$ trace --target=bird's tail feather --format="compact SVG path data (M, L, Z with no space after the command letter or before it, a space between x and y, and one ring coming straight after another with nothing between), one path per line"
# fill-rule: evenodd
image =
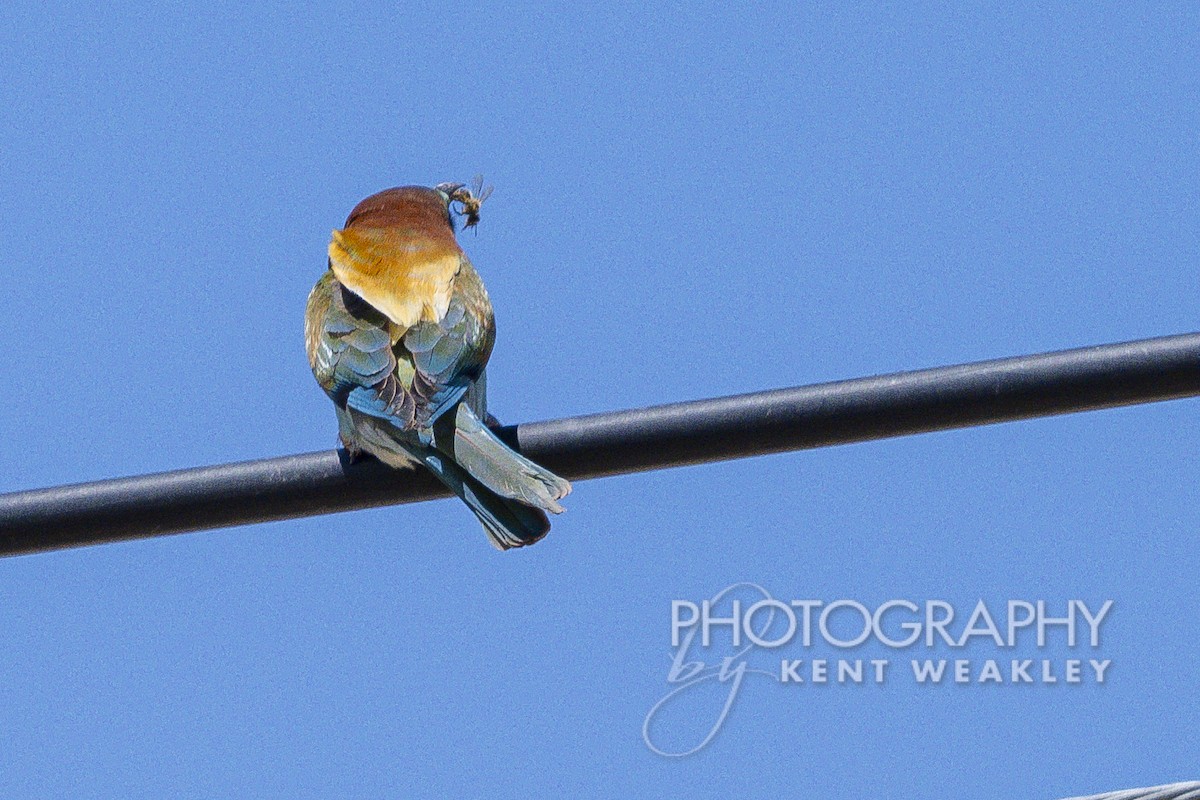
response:
M565 509L556 501L569 494L572 488L569 482L512 450L485 425L479 419L466 403L461 403L455 413L452 443L446 446L446 435L440 429L435 437L436 444L449 452L454 460L474 478L498 495L557 514Z
M474 478L448 457L436 451L428 450L421 454L421 460L451 491L463 500L479 520L493 545L501 550L525 546L540 540L549 532L550 524L544 511L502 496L494 492Z
M543 538L550 529L549 520L543 511L492 491L446 454L432 448L401 438L395 426L388 420L365 415L352 410L351 415L355 424L356 437L363 447L390 465L399 468L418 462L423 464L449 489L464 501L480 521L494 546L502 550L529 545Z

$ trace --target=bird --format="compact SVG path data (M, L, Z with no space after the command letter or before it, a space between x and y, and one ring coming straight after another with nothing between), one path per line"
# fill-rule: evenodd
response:
M355 205L342 228L334 231L328 248L328 266L308 297L305 318L305 345L313 375L334 404L340 442L352 460L367 452L397 470L424 465L476 515L493 545L502 550L526 546L543 538L551 527L546 513L562 513L561 499L571 491L571 483L511 449L490 430L486 396L486 368L495 340L494 311L482 280L456 238L454 212L468 217L467 228L478 222L481 197L457 182L430 186L402 186L375 193Z

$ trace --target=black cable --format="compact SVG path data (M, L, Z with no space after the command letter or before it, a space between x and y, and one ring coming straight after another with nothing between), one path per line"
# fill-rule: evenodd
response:
M1200 332L1064 351L541 422L503 428L500 435L528 456L569 479L575 480L1065 413L1200 395ZM427 500L447 494L433 477L421 471L395 471L369 458L350 465L341 451L324 451L0 495L0 556Z

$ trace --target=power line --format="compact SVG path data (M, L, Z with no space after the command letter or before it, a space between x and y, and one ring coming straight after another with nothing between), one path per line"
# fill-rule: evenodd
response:
M1065 800L1200 800L1200 782L1182 782L1173 784L1117 791L1083 797L1068 798Z
M1200 395L1200 332L718 398L509 426L499 432L509 444L566 478L579 480L648 470ZM0 495L0 555L11 555L426 500L448 495L438 482L424 471L395 471L369 458L350 465L342 451L325 451L57 487Z

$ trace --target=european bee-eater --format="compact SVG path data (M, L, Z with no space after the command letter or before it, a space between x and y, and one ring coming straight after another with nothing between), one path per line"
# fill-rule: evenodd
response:
M460 184L446 183L433 188L411 186L389 189L362 200L351 212L342 230L333 231L327 270L309 296L306 313L306 349L314 376L335 404L341 442L352 457L364 450L397 469L423 464L472 509L496 548L505 549L531 544L549 532L548 512L561 513L560 499L571 491L570 483L511 450L487 428L485 369L495 338L494 313L482 281L455 238L452 204L458 202L470 225L478 221L479 198Z

